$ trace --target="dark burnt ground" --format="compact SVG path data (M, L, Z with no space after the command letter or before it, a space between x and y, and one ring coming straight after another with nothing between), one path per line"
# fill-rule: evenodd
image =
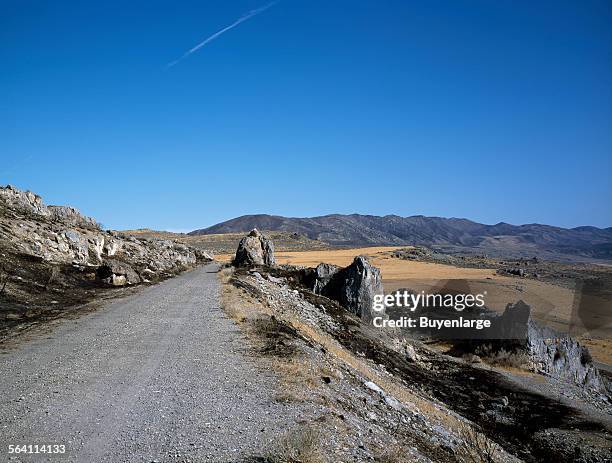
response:
M75 266L67 264L52 264L36 256L16 253L0 243L0 343L12 338L16 335L34 325L44 325L49 322L61 318L72 318L95 309L98 302L133 293L139 287L111 287L97 279L95 273L97 267L87 266Z
M91 274L70 265L51 264L38 257L24 254L16 254L0 245L0 342L25 328L34 324L40 324L66 315L74 309L96 299L115 293L125 294L124 290L107 287L95 278L95 273Z
M428 350L415 346L422 361L418 363L411 363L403 356L385 346L380 331L374 331L334 301L312 293L300 284L300 274L297 270L281 268L277 269L258 269L262 275L270 273L277 277L286 277L290 284L300 291L304 298L316 307L324 305L328 314L343 328L329 333L351 352L362 355L385 368L403 381L408 388L418 390L423 394L444 404L450 409L479 425L484 433L511 453L526 461L532 462L541 461L612 461L612 438L605 424L590 420L578 410L567 406L559 401L528 390L510 381L499 373L476 368ZM508 398L508 406L496 407L495 400L504 396ZM562 433L562 445L554 440ZM245 270L238 270L236 275L245 274Z

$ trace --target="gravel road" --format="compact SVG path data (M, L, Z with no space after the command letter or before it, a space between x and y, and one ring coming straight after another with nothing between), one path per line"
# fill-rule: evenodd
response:
M50 332L0 352L0 461L136 462L237 462L248 456L257 455L294 422L300 410L273 400L278 386L274 377L264 371L246 351L248 347L235 324L225 316L219 305L219 285L213 264L186 273L109 304L97 311L75 320L67 320ZM57 444L66 446L65 455L9 455L9 444Z

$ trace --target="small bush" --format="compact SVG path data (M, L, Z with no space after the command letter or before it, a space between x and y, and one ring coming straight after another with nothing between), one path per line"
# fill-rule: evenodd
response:
M324 463L326 460L320 448L321 440L320 432L316 429L312 427L301 427L291 431L281 438L276 447L264 457L263 462L268 463Z
M529 356L525 351L519 350L507 350L503 348L496 351L492 350L491 346L487 345L477 350L476 354L480 356L486 363L493 365L505 367L524 368L528 366L530 362Z

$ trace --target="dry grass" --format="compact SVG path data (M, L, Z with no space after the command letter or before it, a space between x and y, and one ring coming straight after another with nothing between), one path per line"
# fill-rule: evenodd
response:
M382 454L375 459L376 463L413 463L413 457L406 454L406 450L399 445L395 445L389 448Z
M264 458L264 463L324 463L328 461L321 449L321 432L316 428L312 426L303 426L290 431L280 439L278 443Z
M495 463L499 461L497 456L501 448L495 443L466 423L462 423L459 428L459 432L462 442L458 452L464 461L472 463Z
M476 351L476 354L481 357L483 361L491 365L505 367L520 369L527 369L530 363L530 359L528 353L521 351L508 351L503 348L497 351L493 351L490 345L484 345Z
M456 414L440 404L434 403L413 393L395 378L378 373L368 361L355 355L344 347L330 335L321 330L294 317L281 321L294 329L301 336L323 348L333 360L356 372L364 378L375 383L409 409L426 416L430 421L437 423L446 429L459 429L464 423ZM322 386L322 376L338 377L334 372L322 365L315 365L309 358L297 356L293 358L275 357L270 360L270 365L279 375L283 385L282 390L275 398L280 401L287 401L319 403L325 404L326 396ZM271 309L259 301L255 301L243 290L234 286L229 282L232 270L227 268L221 272L223 284L223 307L230 316L239 322L247 334L257 343L258 331L248 330L249 320L258 319L262 314L272 316ZM283 444L285 451L279 452L275 450L274 455L268 456L266 462L287 462L318 463L325 460L309 459L285 460L277 458L293 458L297 455L288 450L302 447L303 442L307 443L311 440L291 437ZM390 452L380 457L385 463L405 463L398 453ZM298 458L314 458L299 454Z
M221 295L222 305L224 310L228 316L240 324L259 318L263 314L271 315L270 311L265 309L261 304L245 292L240 290L229 283L233 273L233 269L229 267L222 269L219 273L219 277L222 284L222 291Z
M369 247L363 248L290 252L276 252L277 263L314 267L322 262L343 266L349 265L356 255L366 255L371 263L380 269L384 286L387 293L403 288L410 288L417 292L422 291L429 292L443 286L451 290L462 292L486 293L486 303L489 308L500 311L504 310L507 303L522 299L533 307L536 315L549 322L557 324L557 328L566 327L571 317L574 304L574 292L570 289L539 281L499 275L492 269L465 268L444 264L399 259L391 256L391 252L401 247Z
M588 348L593 358L598 361L605 363L612 366L612 340L608 339L579 338L580 342Z
M434 421L449 429L455 429L460 423L453 412L428 400L414 394L392 377L384 376L375 371L367 360L358 357L345 348L328 334L298 320L293 320L292 325L302 334L322 347L335 358L357 372L363 377L379 386L386 392L404 404L407 408L422 414Z
M319 395L314 392L321 385L320 377L329 374L322 365L314 365L306 358L301 356L295 345L295 339L300 336L290 322L280 320L274 316L269 307L254 299L246 292L229 283L234 269L226 268L219 273L222 284L222 306L226 313L237 322L242 330L247 336L255 350L265 356L269 367L278 373L283 385L282 389L276 396L276 400L283 402L295 402L316 401Z
M379 267L386 292L391 292L401 288L410 288L417 292L422 291L429 292L443 286L449 289L461 292L486 293L487 307L502 312L509 302L515 302L521 299L533 306L536 317L545 321L554 328L567 330L574 306L574 292L569 288L565 288L541 281L498 275L494 269L463 268L445 264L398 259L391 256L391 251L406 247L369 247L349 249L304 251L298 252L277 252L276 257L279 263L314 267L322 262L343 266L350 264L356 255L366 255L374 266Z
M399 247L369 247L348 249L277 252L276 257L279 264L289 264L313 267L323 262L344 266L350 264L356 255L366 255L374 265L380 268L384 287L387 293L403 288L409 288L415 291L436 292L442 287L447 290L468 293L486 293L485 301L488 308L502 313L508 303L523 300L532 307L535 320L562 332L567 332L576 320L574 315L575 295L572 288L564 287L541 281L498 275L493 269L462 268L443 264L405 260L392 257L391 252ZM584 343L593 348L593 355L596 360L612 365L612 341L606 341L612 337L612 325L601 322L609 319L609 302L594 296L591 306L598 309L592 309L594 319L602 328L591 332L589 337L601 339L601 341L588 341ZM232 255L218 256L219 259L231 259Z
M298 333L322 347L336 359L375 383L409 408L421 413L438 422L448 429L456 428L460 423L452 412L414 394L393 379L379 374L369 365L367 361L356 356L342 346L328 334L296 319L283 321L290 324ZM262 341L257 338L255 331L249 330L248 321L259 318L263 314L272 315L270 309L258 301L253 300L246 292L232 285L229 281L232 274L232 269L228 268L220 271L220 278L223 283L222 298L223 308L229 316L238 322L255 344ZM281 358L276 358L271 367L280 374L284 386L283 392L277 395L277 400L286 401L296 401L313 400L315 395L304 386L306 385L315 386L322 375L322 371L314 371L317 367L308 364L307 360L302 363Z

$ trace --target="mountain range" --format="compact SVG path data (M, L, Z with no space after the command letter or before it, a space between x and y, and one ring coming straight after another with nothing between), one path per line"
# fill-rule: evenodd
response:
M513 225L501 222L494 225L488 225L461 218L428 217L420 215L405 217L394 215L378 216L354 214L348 215L335 214L308 218L293 218L263 214L242 216L205 228L192 231L188 235L201 235L246 232L254 228L271 231L282 231L296 233L337 246L421 245L431 246L453 251L478 252L502 255L540 256L545 257L555 256L573 258L612 259L612 227L602 229L590 226L567 228L538 224Z

